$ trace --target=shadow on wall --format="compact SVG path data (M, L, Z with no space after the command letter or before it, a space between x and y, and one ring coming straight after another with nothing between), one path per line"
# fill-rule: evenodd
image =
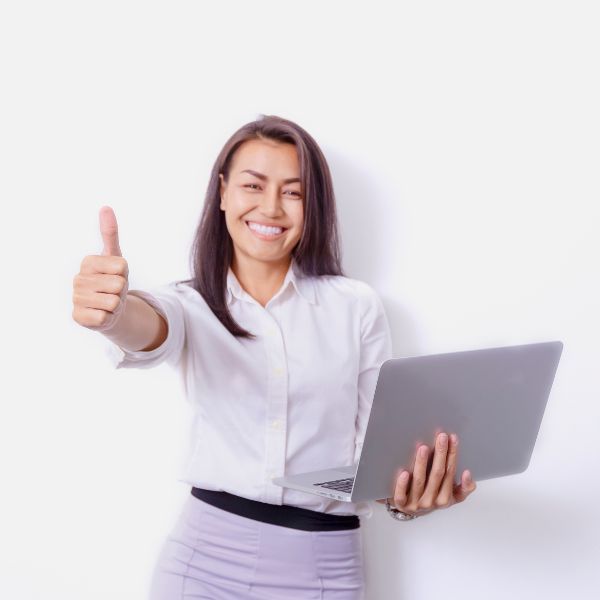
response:
M556 494L555 483L548 480L547 490L530 490L527 472L518 475L480 482L475 493L462 504L436 512L411 522L396 522L387 515L385 506L377 504L372 519L363 522L365 575L368 600L410 600L420 585L413 579L427 573L445 579L451 573L453 578L446 584L456 591L463 579L468 581L469 597L485 597L486 589L476 590L477 585L494 580L504 593L513 592L519 598L519 585L515 565L523 568L528 580L541 582L556 577L552 570L566 564L564 577L576 576L573 567L590 568L584 565L594 560L588 549L594 545L594 532L586 519L585 506L577 507L577 500L569 499L568 508L564 494ZM469 570L479 569L480 578L469 577ZM516 577L511 582L511 572Z
M397 248L397 240L404 237L403 231L405 220L397 215L402 214L402 201L395 189L395 183L391 181L377 180L371 172L362 169L357 160L349 160L335 149L324 149L331 170L336 200L337 214L342 244L342 264L350 277L367 281L381 281L388 277L398 275L385 272L387 261L381 259ZM393 206L394 220L386 219Z

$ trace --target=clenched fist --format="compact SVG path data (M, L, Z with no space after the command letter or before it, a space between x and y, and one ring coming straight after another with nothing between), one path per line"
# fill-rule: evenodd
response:
M84 258L81 264L79 273L73 278L73 319L81 325L90 329L102 332L109 330L115 325L125 306L128 284L128 263L122 256L119 245L117 221L113 210L108 206L104 206L100 209L99 218L100 230L103 242L102 255L89 255Z

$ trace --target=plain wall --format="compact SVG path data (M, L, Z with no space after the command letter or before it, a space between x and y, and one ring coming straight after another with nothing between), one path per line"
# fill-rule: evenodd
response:
M7 2L0 4L0 197L2 201L2 376L0 380L0 597L16 600L144 600L156 556L190 489L175 479L184 452L190 416L175 372L165 365L149 370L113 370L104 352L103 338L72 321L72 280L84 255L101 253L97 209L109 203L118 217L122 252L130 264L130 288L143 289L188 276L189 247L200 213L210 169L223 143L235 129L262 113L284 116L306 128L322 147L333 171L347 274L372 284L382 297L392 328L395 357L559 339L565 346L529 470L520 475L482 482L466 502L407 523L393 521L379 503L371 520L363 522L368 600L476 599L594 597L597 592L600 529L598 511L599 332L598 225L600 220L599 15L596 3L579 1L431 2Z

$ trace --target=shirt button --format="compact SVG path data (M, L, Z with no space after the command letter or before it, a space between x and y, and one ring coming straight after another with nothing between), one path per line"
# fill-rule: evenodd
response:
M278 420L273 420L271 423L272 427L275 428L279 428L280 421Z
M283 373L283 369L279 367L275 368L274 369L274 374L279 375L281 375Z

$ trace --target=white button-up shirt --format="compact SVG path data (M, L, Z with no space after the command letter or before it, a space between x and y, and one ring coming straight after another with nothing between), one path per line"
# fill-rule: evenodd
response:
M343 276L303 276L293 259L281 288L264 307L243 289L230 268L227 277L227 304L236 323L258 336L253 340L235 337L222 325L201 296L189 285L175 282L148 290L129 290L153 306L168 322L168 336L161 346L151 351L127 351L106 339L108 354L116 368L132 367L147 368L166 362L180 372L186 397L193 409L190 450L178 480L196 487L223 491L267 503L292 505L333 514L355 514L369 519L373 512L369 502L350 503L274 485L274 477L354 464L359 458L380 367L392 354L391 335L384 308L376 292L367 283Z

